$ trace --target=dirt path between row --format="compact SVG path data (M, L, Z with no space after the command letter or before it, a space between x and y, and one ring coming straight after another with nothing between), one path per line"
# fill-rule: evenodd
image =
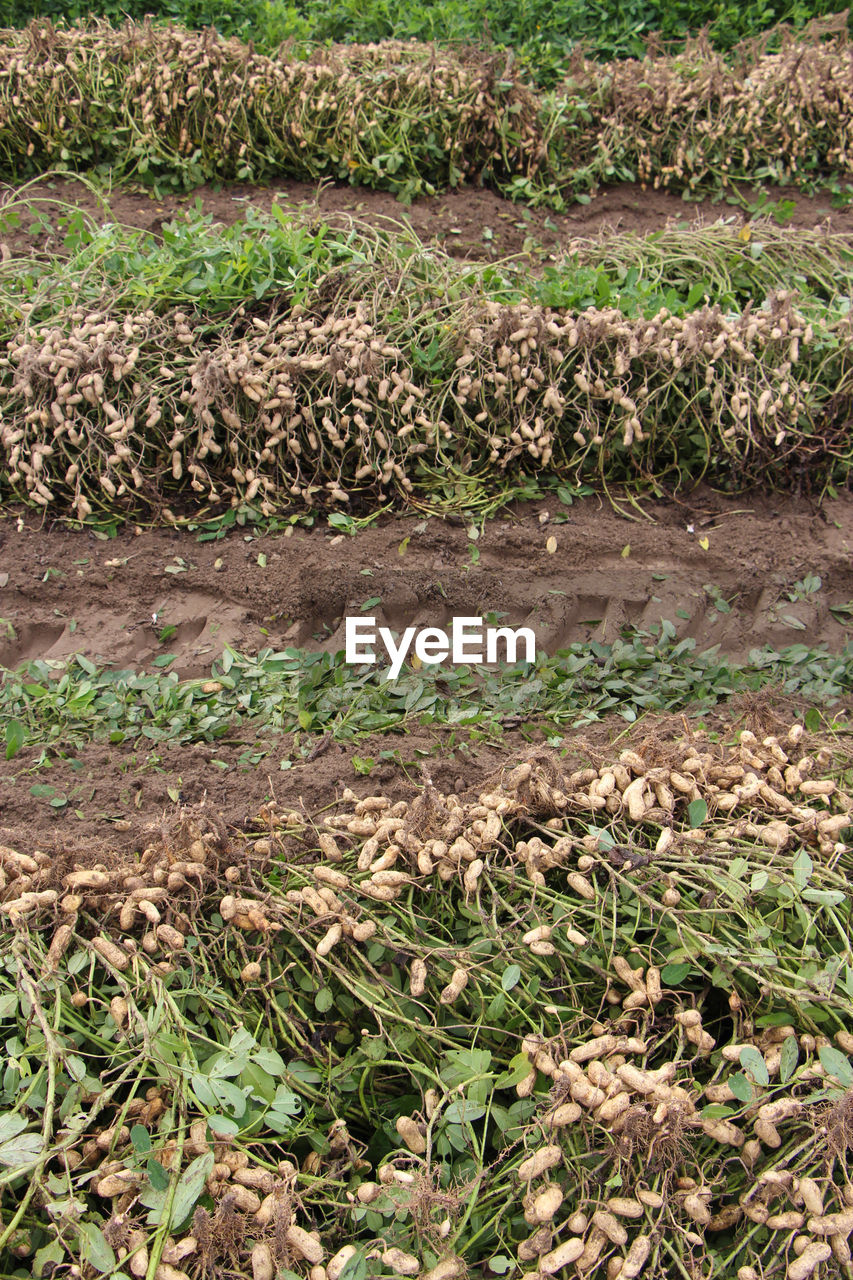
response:
M533 627L540 648L551 654L575 641L614 640L626 623L648 630L665 618L703 647L719 644L725 652L741 657L756 645L825 644L836 650L850 637L853 620L844 610L853 599L853 495L818 506L807 500L757 495L733 499L698 490L687 502L645 504L648 520L628 521L596 497L565 507L555 499L521 508L488 523L475 540L464 523L414 516L385 516L352 538L326 526L292 528L292 536L234 531L221 540L199 542L192 532L126 529L110 540L12 515L0 524L0 665L11 667L30 658L62 658L79 651L95 662L139 668L165 652L175 655L174 668L183 676L205 675L226 644L245 652L291 646L335 652L343 647L346 615L372 616L391 629L444 625L455 615L495 615L502 625Z
M286 180L260 187L247 184L205 185L186 195L166 195L157 199L150 192L119 189L108 196L106 206L81 182L59 178L27 184L25 198L39 200L39 216L58 233L53 238L22 209L19 226L0 229L0 238L15 256L54 251L62 244L62 220L76 209L100 223L110 220L158 233L164 224L197 205L218 222L229 225L241 218L250 205L267 212L275 201L287 210L311 206L322 216L348 213L378 227L406 219L423 241L438 243L452 256L472 260L493 260L514 254L550 252L568 246L573 239L615 230L649 233L670 225L706 225L723 217L741 220L750 215L740 206L722 201L685 202L679 195L623 184L603 189L586 204L574 204L563 214L513 203L489 191L470 187L419 200L406 207L389 193L335 183L321 186ZM789 201L793 207L787 225L797 228L827 227L835 232L853 235L853 207L833 209L830 195L808 197L791 187L770 190L768 202ZM4 203L15 196L14 188L0 189ZM747 203L756 205L756 196L747 189L743 194Z

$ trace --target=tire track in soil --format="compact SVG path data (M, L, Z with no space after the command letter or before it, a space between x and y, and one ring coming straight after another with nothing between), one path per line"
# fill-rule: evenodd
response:
M205 675L226 644L248 652L294 646L333 652L344 648L345 616L372 616L398 633L408 626L445 626L453 616L492 616L501 625L533 627L540 648L550 655L574 642L613 641L627 624L647 630L665 618L701 648L716 644L737 658L759 645L824 644L837 650L850 637L853 618L830 612L853 601L853 498L846 496L819 509L808 501L783 498L728 499L709 494L695 496L689 511L673 503L647 506L656 523L630 523L590 498L567 509L556 503L538 503L488 523L475 543L460 524L402 516L387 519L351 538L324 527L256 538L239 531L222 540L200 543L193 534L168 530L124 531L107 542L54 525L48 532L27 517L20 534L11 518L0 526L0 666L37 658L60 659L75 653L120 667L144 667L164 652L176 655L173 667L181 676ZM821 578L820 588L809 592L802 585L809 578ZM550 536L558 542L554 555L546 550Z

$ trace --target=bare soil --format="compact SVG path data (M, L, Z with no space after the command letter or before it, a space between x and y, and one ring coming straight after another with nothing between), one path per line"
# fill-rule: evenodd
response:
M0 664L9 667L34 658L60 659L76 652L98 662L139 669L167 651L181 676L205 676L226 643L244 652L295 645L310 649L343 650L345 616L372 616L391 629L443 624L456 615L496 615L502 624L533 627L540 648L552 653L574 642L613 641L627 623L646 629L667 617L681 634L739 657L756 645L824 644L836 652L852 637L853 617L831 611L853 601L853 495L818 505L802 498L757 496L736 500L699 489L688 502L647 504L648 519L626 520L595 498L564 507L555 500L518 509L488 524L475 541L463 524L408 516L384 517L352 538L324 527L294 529L291 536L234 531L220 541L199 542L191 532L129 528L107 541L10 511L0 525ZM360 793L412 794L424 763L440 788L463 792L527 743L543 740L535 725L518 725L484 743L442 726L346 744L329 743L315 759L305 762L289 734L273 739L250 725L225 743L164 747L92 745L73 753L23 753L0 769L0 842L27 847L108 840L126 847L179 803L208 803L235 827L250 822L265 799L320 808L349 784ZM62 810L30 795L30 785L47 782L69 797ZM352 757L376 761L368 778L357 771ZM803 590L807 577L820 578L819 589Z
M198 204L214 221L229 225L241 218L249 205L267 212L275 201L284 208L311 208L324 217L352 214L377 227L406 219L423 241L440 244L454 258L491 260L535 250L549 252L565 247L574 239L611 231L653 232L667 225L707 224L726 216L741 220L750 216L741 205L706 200L686 203L679 195L622 184L603 189L587 204L575 204L564 214L514 203L486 190L468 187L402 205L392 194L341 184L314 185L293 181L281 181L262 187L247 184L205 185L188 194L156 197L148 191L121 189L99 200L85 184L72 180L52 179L28 184L25 194L30 201L38 197L40 213L56 230L64 208L76 208L98 222L112 221L158 233L164 224ZM789 199L795 206L788 225L798 228L826 227L837 233L853 234L853 206L833 210L830 196L807 197L792 187L768 189L770 200ZM15 256L49 252L61 241L61 232L54 237L24 215L20 226L0 232L0 237ZM4 201L16 195L14 188L0 189ZM746 188L743 199L754 204L756 196Z
M565 506L555 499L512 510L487 524L474 540L462 521L404 515L384 516L354 536L337 533L323 522L313 529L294 526L292 536L233 531L221 540L203 541L190 531L127 528L105 541L29 515L0 522L0 665L10 667L33 658L59 659L78 652L99 663L140 669L165 652L177 656L173 667L183 678L205 675L226 644L245 652L290 646L335 652L343 647L346 615L376 616L377 623L401 632L406 626L444 626L453 616L496 614L502 625L533 627L540 649L551 654L575 641L612 641L627 623L646 630L665 618L703 647L719 644L725 652L743 657L753 646L824 643L836 650L849 638L853 621L830 611L853 600L853 494L819 505L785 495L732 498L698 489L687 502L644 503L647 519L626 520L596 497ZM821 578L820 589L809 593L795 587L810 575Z

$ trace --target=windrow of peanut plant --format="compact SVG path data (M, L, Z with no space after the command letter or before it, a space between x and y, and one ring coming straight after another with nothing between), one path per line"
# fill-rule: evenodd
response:
M284 40L319 43L414 39L448 45L484 43L510 49L537 84L552 85L564 75L573 49L579 45L599 60L642 55L651 33L669 48L705 27L715 49L727 50L783 21L798 29L816 17L837 14L841 26L847 14L840 0L747 0L739 4L720 4L718 0L648 0L642 4L613 0L528 0L522 7L499 0L437 0L427 6L401 0L392 7L383 0L326 0L321 7L306 0L166 0L0 0L0 26L22 27L33 18L70 21L102 16L114 22L149 16L196 29L212 26L224 35L250 40L263 52L273 52Z
M0 1264L6 1277L57 1274L183 1280L219 1275L361 1280L368 1274L462 1280L469 1275L666 1280L712 1274L744 1280L797 1280L845 1273L853 1230L853 1074L851 914L853 807L849 746L780 722L727 740L646 736L573 769L542 749L485 779L471 801L440 794L427 777L411 802L345 792L319 814L265 805L254 827L228 835L211 811L186 811L134 852L104 856L0 847L0 1027L9 1057L0 1081Z
M770 230L741 232L726 226L654 240L647 280L642 276L643 242L632 236L581 248L538 280L511 265L463 268L408 239L341 231L279 216L220 234L207 226L175 230L160 248L106 228L49 273L28 259L0 267L0 311L7 341L0 363L0 484L7 495L86 518L96 512L157 512L169 521L188 499L194 510L254 504L261 514L358 502L444 502L456 483L465 502L507 498L541 476L581 483L687 484L702 478L733 490L758 482L819 490L848 480L853 449L849 428L853 391L850 306L832 292L850 285L850 250L840 238ZM619 306L589 304L589 289Z
M105 24L55 29L47 22L34 22L25 31L6 31L0 49L0 176L18 178L64 163L76 169L107 168L115 178L142 177L160 187L192 187L209 178L259 180L278 174L307 179L335 178L394 191L406 198L465 181L489 184L520 198L559 204L610 179L634 179L683 191L721 187L737 179L849 182L853 172L849 138L853 92L853 51L845 28L829 33L817 23L770 54L752 43L731 60L695 42L681 55L603 64L582 60L553 92L537 93L516 76L508 56L398 42L334 46L300 60L283 49L271 57L212 34L129 23L117 30Z

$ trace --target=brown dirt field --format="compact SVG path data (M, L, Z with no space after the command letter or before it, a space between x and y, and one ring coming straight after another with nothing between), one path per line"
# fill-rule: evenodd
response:
M62 205L73 206L99 222L111 220L157 233L164 224L199 202L204 212L227 226L241 218L250 204L267 212L275 200L284 208L314 207L324 217L347 213L377 226L407 219L422 240L439 243L450 255L463 259L491 260L535 250L550 252L567 245L573 239L615 230L648 233L670 224L708 224L722 217L749 217L736 205L708 200L686 203L679 195L622 184L603 189L587 204L577 204L561 215L545 209L529 209L483 189L465 188L403 205L392 194L335 183L318 188L305 182L283 181L260 187L244 184L220 186L205 185L186 195L156 198L146 191L118 190L107 197L109 212L83 183L59 178L27 184L27 197L56 203L56 207L41 203L41 213L56 225ZM793 188L768 188L770 200L791 199L796 207L788 225L798 228L829 227L833 232L853 234L853 207L833 210L829 196L807 197ZM30 232L28 223L1 235L13 254L44 253L54 247L43 231ZM10 199L15 189L0 187L0 199ZM755 196L749 188L743 192L744 199L754 204Z
M182 677L203 676L226 644L246 652L291 645L334 652L344 648L344 617L361 613L365 600L379 598L367 613L392 629L444 624L455 615L498 613L502 625L534 627L540 649L551 653L577 640L612 641L626 623L645 629L667 618L704 648L719 643L726 652L743 657L754 645L825 644L837 650L851 632L830 610L853 600L853 495L844 495L821 506L785 495L732 498L698 489L688 501L644 504L649 520L628 521L596 497L565 507L555 498L511 511L487 524L475 544L462 522L408 515L384 516L352 538L320 524L314 529L295 527L291 536L234 531L221 540L201 542L189 531L128 528L106 541L25 515L21 529L12 515L0 524L0 618L8 625L0 643L0 665L10 667L34 657L59 659L75 653L122 667L142 667L164 651L176 655L175 669ZM786 595L809 574L821 577L821 589L793 602ZM163 645L157 638L164 627L176 628ZM558 541L555 554L546 549L550 535Z
M736 500L698 489L689 502L647 504L650 520L628 521L594 498L564 508L555 500L517 509L488 524L475 544L462 524L408 516L384 517L353 538L323 527L294 529L291 537L234 532L221 540L201 543L190 532L127 529L108 541L10 512L0 524L0 614L6 637L0 645L0 665L80 653L96 661L141 668L163 651L178 655L174 668L185 676L206 674L225 643L249 653L266 646L343 649L343 617L361 614L366 599L380 598L367 612L389 628L443 624L454 615L499 613L502 624L533 626L541 649L552 652L575 641L615 639L626 622L646 629L666 617L703 649L716 644L738 657L757 645L824 644L836 652L852 637L853 619L830 611L853 600L853 495L817 506L807 500L757 496ZM463 792L526 743L543 740L535 725L514 726L486 741L442 727L360 740L355 746L331 743L312 761L303 760L289 734L273 738L249 724L226 742L175 747L95 744L39 766L39 753L24 752L0 769L0 842L30 846L112 840L126 846L175 807L169 789L187 804L209 803L233 826L247 823L267 797L317 810L348 784L362 794L412 795L424 762L441 789ZM47 782L70 797L62 811L29 794L31 784ZM821 577L820 589L792 602L787 596L808 574ZM356 772L352 756L377 760L369 778ZM622 720L598 728L605 737L625 730ZM176 631L161 645L157 633L167 625ZM278 764L293 754L293 767L282 773ZM550 535L558 540L555 554L545 547Z

